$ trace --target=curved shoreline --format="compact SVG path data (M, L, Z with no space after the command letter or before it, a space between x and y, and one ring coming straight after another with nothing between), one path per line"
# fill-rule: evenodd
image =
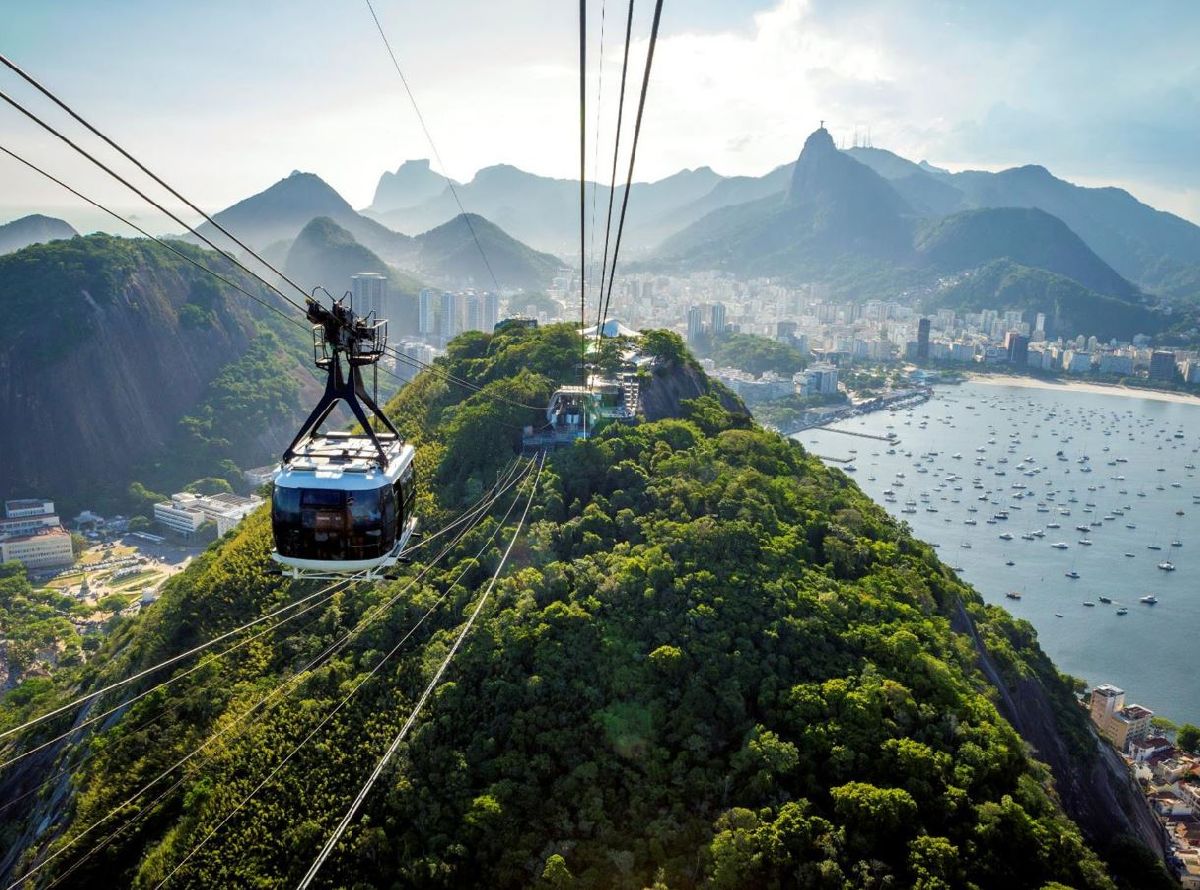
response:
M966 372L967 379L973 382L987 384L1062 391L1074 391L1105 395L1114 395L1196 406L1200 406L1200 397L1185 393L1124 386L1116 384L1105 384L1071 380L1053 381L1032 377L997 374L979 374Z

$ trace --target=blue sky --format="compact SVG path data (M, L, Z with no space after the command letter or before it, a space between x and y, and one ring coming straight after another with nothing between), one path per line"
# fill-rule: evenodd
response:
M1200 222L1200 4L1156 2L895 2L891 0L667 0L639 158L639 178L657 178L684 167L708 165L724 174L759 174L792 158L822 117L840 141L870 127L874 145L957 169L1038 163L1082 185L1121 185L1148 202ZM223 207L300 168L320 174L358 207L369 203L379 173L430 153L365 7L359 0L210 0L202 4L72 0L40 4L0 0L3 50L124 142L185 192L210 208ZM502 161L550 175L573 176L577 168L575 5L561 0L460 0L438 3L376 0L376 5L452 176L466 180L480 167ZM7 108L1 108L0 142L31 155L95 196L128 208L132 201ZM0 220L36 208L62 208L64 198L5 159L0 162ZM607 4L603 112L612 119L623 3ZM639 0L634 59L640 65L651 4ZM598 57L600 2L592 0L591 57ZM7 71L0 85L16 97L37 100ZM611 123L601 128L602 144L611 139ZM598 87L594 70L589 83L594 104Z

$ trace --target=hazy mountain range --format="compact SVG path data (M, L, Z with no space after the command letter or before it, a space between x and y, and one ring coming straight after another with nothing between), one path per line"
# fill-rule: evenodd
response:
M1083 332L1113 337L1160 330L1168 320L1156 307L1200 297L1200 227L1138 201L1122 189L1077 187L1036 166L954 173L877 148L837 149L827 130L812 133L797 160L759 177L723 177L705 166L632 187L623 256L648 271L720 270L743 276L772 276L794 283L821 283L835 298L919 298L924 305L952 305L969 291L969 303L1047 312L1053 334ZM300 171L217 213L215 218L275 264L335 293L347 288L350 271L387 271L400 293L412 292L422 280L434 286L474 286L542 290L563 264L550 250L578 261L578 181L538 176L504 164L482 169L468 182L451 184L418 159L382 175L372 205L359 212L318 176ZM16 246L75 234L67 224L45 217L28 217L0 228L0 243ZM599 226L607 211L609 189L588 186ZM208 224L201 231L236 252L241 251ZM1004 286L989 295L982 292L986 282ZM612 195L618 212L624 189Z
M917 163L880 148L836 149L830 138L819 139L824 154L834 153L874 172L878 179L855 175L847 164L819 165L819 173L841 171L843 186L853 184L866 191L838 191L837 183L808 182L824 194L811 196L831 207L845 200L860 202L858 219L872 226L895 225L885 219L865 219L862 210L877 207L884 217L900 216L912 222L941 218L964 210L1009 207L1037 208L1059 219L1114 271L1143 290L1169 298L1200 296L1200 226L1144 204L1120 188L1083 188L1054 176L1042 166L1028 165L998 172L968 171L953 173L922 161ZM723 177L706 167L682 171L663 180L633 185L625 241L629 257L667 259L691 250L707 231L724 231L735 217L754 217L753 202L773 197L782 201L794 186L794 163L788 163L760 177ZM578 182L535 175L505 165L482 168L470 182L455 184L464 206L536 248L577 256ZM373 202L362 212L402 231L421 231L455 216L459 210L445 180L422 161L409 161L381 177ZM603 184L595 189L599 217L607 206L608 188ZM784 271L812 273L810 268ZM867 233L854 231L856 240Z

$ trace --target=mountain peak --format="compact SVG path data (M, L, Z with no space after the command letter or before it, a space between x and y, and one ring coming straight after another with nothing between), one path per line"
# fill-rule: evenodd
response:
M802 158L805 153L827 151L833 152L836 151L836 145L831 135L827 129L822 126L809 135L806 140L801 153Z
M1002 172L1010 175L1029 180L1048 181L1056 179L1052 174L1045 166L1034 164L1029 164L1011 168Z
M823 126L808 136L794 169L787 202L794 207L818 208L822 225L864 230L871 227L885 217L895 218L910 211L904 201L878 173L846 153L838 151L830 133ZM834 223L834 217L841 219L840 223Z
M439 196L446 190L447 179L431 169L431 161L426 158L405 160L394 172L385 171L380 177L371 207L375 212L384 212L394 209L415 206Z
M10 253L30 245L74 237L79 234L73 227L63 220L39 214L31 214L0 226L0 254Z
M396 171L396 175L400 174L404 171L420 172L429 171L431 164L430 159L425 158L419 159L411 159L404 161Z

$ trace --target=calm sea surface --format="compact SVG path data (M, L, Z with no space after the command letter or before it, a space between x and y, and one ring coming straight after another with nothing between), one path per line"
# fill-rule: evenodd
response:
M817 455L853 459L853 476L863 490L927 541L985 597L1035 625L1041 644L1061 669L1092 684L1113 683L1126 690L1128 698L1178 722L1200 722L1200 470L1200 406L1099 394L968 383L936 389L934 399L909 411L879 412L835 425L837 429L898 437L897 445L828 431L806 431L794 437ZM1139 600L1149 594L1158 598L1153 606Z

